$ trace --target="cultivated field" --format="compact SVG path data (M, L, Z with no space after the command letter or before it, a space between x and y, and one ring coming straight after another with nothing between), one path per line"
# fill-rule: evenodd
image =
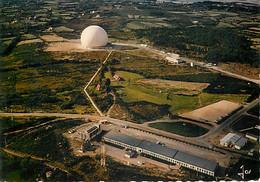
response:
M37 43L41 43L44 42L40 39L32 39L30 40L25 40L18 43L17 46L25 44Z
M51 35L46 35L40 36L40 38L48 42L59 42L68 41L68 40L55 34L49 34Z
M136 81L141 84L145 84L149 86L155 87L156 88L165 90L178 89L182 89L192 91L196 91L201 92L211 84L207 83L203 83L189 82L173 81L169 80L155 79L144 79Z

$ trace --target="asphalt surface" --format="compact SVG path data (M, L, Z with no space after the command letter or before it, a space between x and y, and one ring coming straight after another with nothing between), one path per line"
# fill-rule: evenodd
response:
M246 105L240 110L225 121L221 124L214 128L204 135L199 137L191 137L193 138L182 136L164 131L149 127L147 125L143 124L138 124L127 121L112 118L105 116L84 115L82 114L74 114L52 113L0 113L0 117L3 116L26 116L45 117L52 117L73 118L78 118L94 120L106 120L112 123L123 126L127 126L135 128L160 135L161 135L181 141L188 143L205 147L209 147L211 145L210 144L207 140L209 137L217 133L224 128L228 126L232 123L238 119L247 111L260 102L259 98Z
M260 100L260 98L258 98L256 99L250 103L245 106L240 110L223 122L216 128L210 131L205 135L202 137L200 138L210 138L208 137L217 133L224 128L229 126L230 124L239 119L242 115L253 107L257 104L259 104Z
M259 104L260 100L259 98L248 104L217 127L211 130L206 134L200 137L191 138L178 135L153 128L148 127L147 125L137 124L130 122L112 118L103 116L101 112L98 113L102 116L87 115L77 114L49 113L0 113L0 116L29 116L42 117L40 116L48 117L52 117L73 118L80 118L85 119L87 118L91 120L107 120L114 124L128 126L136 128L149 132L161 135L188 143L193 145L193 144L202 146L207 147L211 144L206 140L211 136L217 133L224 128L228 126L239 118L243 114L254 106L254 105ZM232 76L259 84L260 84L260 80L257 80L246 77L229 72L221 69L215 66L211 67L206 66L204 63L196 61L189 60L201 66L216 70ZM128 46L138 47L165 57L170 55L164 52L148 47L137 44L133 44L117 43L117 45ZM86 85L84 90L87 96L88 96L86 89L91 82L91 81ZM99 72L101 68L99 68L96 73L91 80L94 80L95 75ZM111 53L111 51L104 62L106 62ZM100 110L96 107L97 111ZM94 106L96 105L92 103Z

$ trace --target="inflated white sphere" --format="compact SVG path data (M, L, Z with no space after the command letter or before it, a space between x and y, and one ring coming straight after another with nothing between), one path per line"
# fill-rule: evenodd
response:
M95 25L91 25L93 26L88 26L88 27L84 29L81 35L81 43L83 48L98 48L104 46L106 46L108 42L108 37L106 32L102 27Z

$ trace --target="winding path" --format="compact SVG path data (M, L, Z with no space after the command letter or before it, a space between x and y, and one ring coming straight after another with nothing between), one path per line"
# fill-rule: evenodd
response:
M98 69L94 75L92 77L85 87L84 90L84 91L86 95L89 99L92 104L99 114L100 116L104 116L103 114L99 109L88 93L87 90L87 89L92 82L100 71L105 63L106 63L112 52L111 50L108 55L102 64Z
M74 114L52 113L0 113L0 117L3 116L30 116L39 117L43 116L48 117L58 117L57 121L62 118L81 118L86 119L86 118L94 120L103 120L105 119L112 123L119 125L123 125L142 130L147 132L156 134L170 138L174 140L198 147L202 147L209 150L210 143L208 142L208 138L212 135L216 134L222 129L228 126L239 118L243 114L253 107L255 105L260 103L260 99L257 99L252 102L244 107L217 127L215 127L206 134L202 136L190 138L167 132L153 128L148 127L148 124L138 124L108 117L105 117L103 113L99 109L90 96L87 91L87 89L92 82L95 78L102 68L103 64L105 64L111 55L112 51L110 51L108 55L96 72L84 88L84 92L91 102L97 111L99 116L90 115ZM63 171L68 173L69 171L65 168L63 164L53 165L49 163L47 159L41 158L27 154L22 153L9 150L10 149L3 148L3 151L7 152L7 153L21 157L30 157L34 159L48 162L48 166L56 167ZM214 66L210 68L238 78L253 82L259 84L260 84L260 80L253 79L239 75L226 71ZM137 44L129 44L119 43L116 45L123 45L136 47L144 49L151 52L156 53L163 56L168 56L168 54L155 49L149 47L145 47ZM3 133L5 135L25 131L38 127L49 124L57 120L53 120L48 122L44 123L31 127L21 130L19 130L7 133ZM201 66L206 67L203 63L191 60ZM110 109L110 112L113 107L113 105ZM157 120L153 122L158 122Z
M111 92L110 94L113 96L113 103L111 107L109 109L107 113L107 116L110 117L112 110L113 110L116 103L116 98L115 94Z

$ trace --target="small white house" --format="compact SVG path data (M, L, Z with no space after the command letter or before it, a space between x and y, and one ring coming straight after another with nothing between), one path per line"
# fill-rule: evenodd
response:
M182 63L184 61L180 59L179 60L179 55L174 55L176 56L170 56L172 57L167 56L166 59L169 63L176 64Z

